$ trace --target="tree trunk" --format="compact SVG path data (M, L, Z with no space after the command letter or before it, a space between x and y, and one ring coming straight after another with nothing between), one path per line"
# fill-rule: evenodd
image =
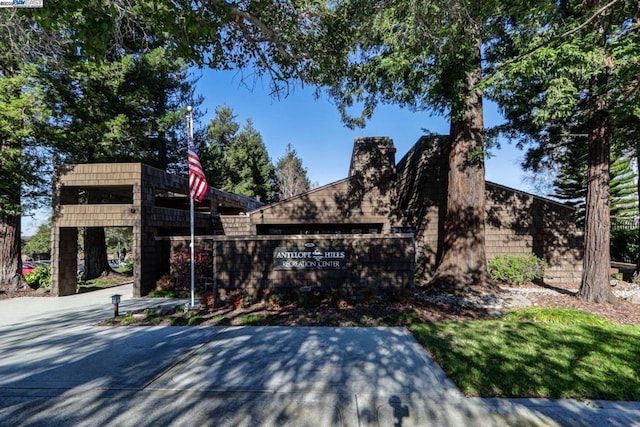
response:
M12 162L6 158L0 158L0 180L5 180L1 187L5 197L5 203L0 205L0 290L6 291L8 290L15 291L27 286L21 271L22 264L21 255L21 218L20 214L21 202L21 181L19 175L15 170L20 163ZM14 147L7 139L0 137L0 152L4 154L15 151L18 147Z
M579 298L587 302L604 303L615 303L616 299L611 289L610 282L610 213L609 172L610 144L609 140L610 118L609 113L599 105L594 105L595 112L590 119L588 142L589 157L586 209L583 269L581 285L578 294Z
M636 266L633 275L632 281L636 284L640 283L640 253L636 260ZM640 174L640 141L637 141L635 150L637 170ZM640 179L637 179L636 185L638 186L636 188L638 196L638 210L637 214L640 213ZM640 242L640 228L637 229L638 238L638 242Z
M18 290L27 286L22 275L21 270L22 263L21 258L20 215L7 215L0 213L0 290L5 291L13 291Z
M84 259L85 269L82 278L84 280L94 279L103 275L109 272L110 268L106 251L106 242L104 228L100 227L85 227L84 242Z
M593 77L589 86L589 97L587 101L590 109L590 116L588 122L588 162L585 231L583 267L581 284L578 294L579 298L587 302L604 303L616 303L616 299L611 289L610 280L611 263L610 256L610 148L611 118L604 95L614 63L605 57L604 65L600 73ZM607 45L604 24L601 19L595 21L594 29L602 38L603 46ZM599 0L587 2L588 7L600 7L603 2Z
M84 234L84 259L85 269L82 276L82 280L90 280L101 276L107 273L111 270L108 261L107 253L105 232L103 227L86 227ZM98 204L102 202L102 198L100 194L92 191L87 191L87 202L90 204Z
M461 114L451 113L450 140L447 207L444 224L444 233L442 257L430 283L431 291L458 294L466 294L476 291L482 292L495 289L488 279L485 245L485 180L483 134L483 116L482 93L478 86L481 76L480 52L478 43L475 70L466 72L463 84L464 101Z

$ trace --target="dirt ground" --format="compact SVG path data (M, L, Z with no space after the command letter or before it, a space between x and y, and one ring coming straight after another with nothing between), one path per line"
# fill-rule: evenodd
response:
M42 289L34 290L30 288L24 290L12 291L0 291L0 300L3 299L25 297L50 297L49 292Z

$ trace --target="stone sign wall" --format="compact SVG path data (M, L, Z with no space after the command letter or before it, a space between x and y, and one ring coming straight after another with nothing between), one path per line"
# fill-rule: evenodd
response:
M214 281L217 288L226 292L241 288L251 297L259 298L269 291L276 291L285 294L295 294L301 286L309 286L327 291L339 290L345 294L355 296L362 290L373 286L378 294L396 295L412 286L413 282L415 252L413 234L395 234L391 235L361 235L335 236L319 235L297 236L197 236L196 251L207 253L206 259L212 259L210 269L198 279L203 286L203 281ZM189 247L189 242L184 238L174 237L170 239L173 254Z

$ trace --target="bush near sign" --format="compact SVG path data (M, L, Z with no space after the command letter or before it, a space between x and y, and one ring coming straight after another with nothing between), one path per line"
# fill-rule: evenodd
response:
M273 254L273 264L275 270L337 270L346 268L347 254L346 250L342 247L338 248L334 247L324 248L317 247L316 243L308 242L302 248L296 247L276 247Z

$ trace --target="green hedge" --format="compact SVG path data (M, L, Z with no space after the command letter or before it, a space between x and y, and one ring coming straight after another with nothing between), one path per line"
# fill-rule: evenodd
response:
M546 266L546 262L540 259L531 253L530 255L500 255L491 259L488 264L489 273L492 279L515 286L517 286L525 282L543 278Z
M612 227L611 234L610 249L611 259L615 261L631 263L637 263L639 249L638 234L638 229L613 229Z
M40 288L50 288L51 284L51 268L48 266L40 266L35 269L29 273L25 276L25 280L30 287L35 289Z

